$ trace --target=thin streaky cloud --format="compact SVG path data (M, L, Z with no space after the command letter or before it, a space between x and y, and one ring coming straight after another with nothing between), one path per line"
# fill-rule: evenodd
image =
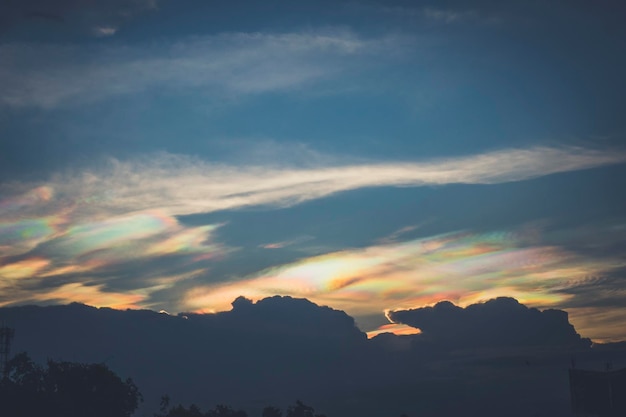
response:
M468 156L420 162L378 162L347 165L323 165L300 168L277 167L273 165L239 166L216 164L185 156L165 154L139 160L125 161L113 160L103 169L55 176L44 184L55 197L43 203L74 207L74 216L86 217L115 215L149 209L158 209L170 215L183 215L256 206L288 207L302 202L325 197L340 192L362 188L391 186L396 187L441 186L448 184L494 184L526 180L552 174L592 168L626 162L626 154L622 151L573 148L558 148L537 147L528 149L509 149ZM22 184L25 193L43 184ZM24 218L25 208L20 212ZM24 197L14 196L18 200Z
M273 34L275 33L228 33L210 36L195 37L176 42L171 41L149 44L118 46L85 47L48 44L9 44L0 46L0 53L6 63L0 70L0 103L12 107L29 107L54 108L59 106L97 101L116 96L140 93L151 88L177 92L191 91L218 94L237 95L289 90L316 81L335 76L351 69L358 72L365 64L357 57L391 56L393 51L402 47L403 42L396 37L391 36L374 39L364 39L349 31L329 31L323 32ZM95 29L100 36L113 35L115 27L103 27ZM37 62L46 62L45 68L40 67Z
M2 302L13 300L29 300L27 286L51 282L52 277L63 285L74 282L80 277L92 276L91 287L102 284L106 286L82 291L85 301L98 292L116 293L115 287L119 285L144 292L120 303L147 303L152 292L162 290L162 285L153 285L153 278L171 276L179 267L183 271L208 267L213 261L231 250L215 240L213 231L221 225L187 226L175 219L180 215L239 209L253 206L284 207L346 191L369 187L397 187L442 186L448 184L492 184L529 179L551 174L591 168L624 162L626 157L622 151L539 147L527 149L509 149L469 156L417 162L381 162L338 164L336 158L318 159L308 166L295 168L281 161L282 165L270 164L253 166L216 164L187 156L163 154L127 161L112 160L103 166L87 171L58 174L41 183L0 183L0 267L0 273L15 289ZM363 274L330 280L333 294L341 296L341 289L358 288L352 300L365 302L370 299L367 288L374 282ZM272 280L263 280L264 294L274 291L302 296L310 295L294 287L297 281ZM129 278L128 272L137 263L153 263L163 256L176 261L172 268L155 264L153 269L145 267L141 279ZM228 302L240 295L241 286L223 287L211 296ZM389 299L379 305L389 307L388 300L406 297L410 288L390 288ZM189 307L199 308L198 302L211 304L216 300L203 294L195 296ZM519 256L538 256L549 252L548 248L540 248L535 251L521 251ZM40 295L59 301L60 294L44 291ZM321 297L320 301L343 304L340 299ZM570 270L558 267L557 272L563 276L572 274ZM510 263L510 257L500 254L498 259ZM451 296L455 295L444 291L440 295ZM465 272L473 272L464 264ZM278 242L278 247L290 242ZM586 275L590 268L583 268Z
M78 221L70 216L65 222L56 220L52 214L49 221L57 226L46 234L37 234L38 230L31 225L17 229L17 233L29 244L21 245L6 245L13 251L4 251L0 244L0 306L37 301L50 301L94 303L100 306L129 306L132 300L134 307L149 306L148 298L152 293L169 289L179 281L189 279L199 274L206 274L206 267L231 250L215 241L214 232L220 225L184 226L175 218L154 211L109 218L101 221ZM0 239L3 230L0 222Z

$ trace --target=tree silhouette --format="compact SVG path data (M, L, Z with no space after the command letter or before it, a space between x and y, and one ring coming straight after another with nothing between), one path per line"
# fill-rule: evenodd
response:
M322 414L314 414L314 408L305 404L299 400L297 400L295 405L288 407L286 417L326 417Z
M171 408L167 410L167 414L163 415L157 415L154 417L204 417L207 415L201 411L194 403L188 408L186 408L181 405Z
M242 410L235 410L228 406L222 405L217 405L214 410L209 410L206 415L208 417L247 417L247 413Z
M262 417L282 417L282 410L276 407L270 406L268 406L263 409L262 413Z
M11 417L29 417L39 415L45 415L51 417L83 417L87 415L94 417L129 417L137 408L142 397L132 380L123 380L103 364L84 364L49 360L45 368L34 363L25 352L15 356L8 364L8 376L0 382L0 402Z
M180 404L174 407L169 407L169 397L163 396L161 401L161 405L160 409L162 414L155 414L155 417L247 417L246 411L240 410L235 410L229 406L223 405L218 405L213 409L206 412L202 412L199 407L194 404L190 405L188 409Z

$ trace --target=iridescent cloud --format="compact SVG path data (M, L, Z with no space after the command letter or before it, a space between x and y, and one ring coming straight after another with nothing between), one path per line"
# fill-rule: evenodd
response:
M81 283L73 282L53 289L52 291L35 294L30 298L31 301L44 302L49 302L54 301L66 303L73 302L78 302L89 305L96 306L105 306L118 309L139 308L146 295L130 292L112 292L104 290L102 285L85 285Z
M4 187L0 183L0 197L8 196L0 199L0 259L5 256L13 256L28 252L39 244L55 237L63 226L69 222L68 214L71 210L66 203L55 200L53 187L47 186L20 186L13 184Z
M53 201L51 192L46 199L28 198L40 194L31 192L3 201L3 221L0 225L0 241L3 249L0 253L0 305L30 302L81 302L98 306L121 307L139 307L151 305L149 299L152 292L167 289L177 282L206 272L206 262L227 252L224 247L213 242L212 235L218 224L189 227L180 224L177 219L157 210L135 212L121 215L89 219L82 215L80 203L73 202ZM147 266L169 256L171 265ZM44 217L22 219L18 215L34 216L38 213ZM149 269L131 273L141 264Z
M5 280L11 280L30 277L35 275L50 264L49 260L41 258L31 258L11 263L0 267L0 276Z
M374 330L367 332L368 338L372 338L381 334L387 333L391 333L397 335L409 335L420 334L421 332L420 330L404 324L390 323L381 326Z
M112 160L105 168L80 174L57 175L43 185L51 189L55 196L47 205L61 204L77 208L74 216L83 216L90 219L156 209L170 215L182 215L263 205L283 207L345 191L369 187L406 187L453 184L492 184L525 180L556 173L573 171L626 162L626 152L619 150L597 150L578 148L557 148L537 147L528 149L509 149L468 156L417 162L369 162L357 164L319 164L295 168L287 166L277 167L275 163L253 166L240 166L217 164L183 156L167 154L153 155L149 158L129 161ZM43 184L22 184L26 192Z
M87 301L101 300L95 305L107 305L111 293L123 298L117 304L154 305L151 294L172 287L176 282L205 273L216 259L232 250L217 243L214 232L219 225L185 226L175 216L263 205L282 208L347 190L381 186L401 187L454 184L493 184L625 162L626 154L620 150L541 148L503 150L470 156L418 162L365 162L358 164L323 164L319 158L313 165L296 167L284 165L233 166L219 165L187 157L165 154L133 161L111 161L106 167L80 173L59 174L40 184L0 184L0 275L3 289L0 305L36 300ZM530 305L556 306L569 296L554 290L571 279L581 279L607 269L600 264L580 259L557 246L530 244L518 233L469 234L457 233L401 243L392 243L399 235L370 248L332 253L263 272L239 282L195 287L181 300L179 287L165 307L208 311L227 309L232 300L242 294L256 299L275 294L300 295L358 316L395 308L408 308L447 299L463 304L499 295L513 296ZM269 243L264 247L279 249L291 241ZM61 288L77 288L75 297ZM132 300L123 299L124 293L133 295Z
M402 309L433 304L442 300L450 300L462 306L500 296L511 296L528 305L538 307L559 307L572 297L560 290L572 285L576 285L592 276L607 272L612 266L602 262L582 258L559 247L535 245L536 229L478 234L460 232L399 243L386 244L360 249L337 252L266 270L257 275L237 282L194 288L187 293L185 302L188 307L200 311L226 310L235 296L240 295L255 299L277 294L305 297L315 302L344 310L356 317L381 313L386 310Z
M567 308L571 322L575 323L575 327L579 333L590 337L596 342L604 343L611 342L619 342L624 341L626 335L624 333L624 324L626 321L626 310L622 307L615 307L611 308L603 307L580 307L578 308Z

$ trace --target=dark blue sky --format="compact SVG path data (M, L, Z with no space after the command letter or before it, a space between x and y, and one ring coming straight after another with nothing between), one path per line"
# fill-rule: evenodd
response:
M497 296L514 296L529 306L565 308L581 333L597 340L623 339L626 220L625 174L626 46L625 9L617 2L312 2L259 2L123 0L90 2L29 0L5 2L0 11L0 167L0 305L78 301L98 306L139 307L177 311L221 311L239 294L257 299L276 294L304 297L349 312L366 332L387 322L383 311L420 307L447 299L463 305Z

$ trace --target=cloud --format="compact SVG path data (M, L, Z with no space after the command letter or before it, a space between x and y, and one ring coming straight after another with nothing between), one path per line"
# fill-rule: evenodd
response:
M555 246L543 246L536 241L539 230L522 228L516 231L498 232L479 234L464 232L452 233L397 243L389 243L357 249L345 250L305 259L292 263L267 269L237 281L195 286L187 291L182 301L183 305L198 311L219 311L228 308L229 300L239 295L259 299L275 294L305 297L323 305L331 305L357 317L372 315L387 310L405 309L432 304L444 300L451 300L466 305L501 296L513 296L525 303L539 308L564 306L572 296L562 290L579 284L590 276L608 272L615 266L602 260L589 259Z
M143 414L152 416L164 391L176 402L195 403L204 408L223 402L248 409L251 415L260 415L260 408L268 404L284 404L303 395L314 404L322 404L331 416L357 415L371 417L383 415L465 415L470 409L487 416L528 416L539 410L547 411L548 415L560 415L569 408L566 369L573 354L578 354L579 366L599 369L607 357L606 351L597 352L578 339L562 311L540 312L523 306L510 299L501 299L463 309L459 312L479 335L501 341L512 332L528 334L526 326L533 326L531 340L541 342L540 335L548 337L539 349L520 339L518 345L489 349L467 349L460 353L457 346L423 344L416 352L415 343L421 335L399 338L388 334L368 340L354 325L354 320L343 312L318 306L306 300L286 297L272 297L254 302L241 298L236 299L229 311L216 314L176 316L149 311L120 311L92 308L75 304L69 306L0 308L0 319L9 321L16 328L15 351L25 350L38 362L50 357L89 363L107 361L124 376L130 376L139 386L145 399ZM610 354L616 367L624 361L624 349L619 347ZM437 325L449 329L444 317L430 323L431 334ZM514 325L505 328L499 336L493 333L501 328L498 318ZM569 340L579 345L580 349L566 349Z
M399 187L434 186L450 184L494 184L531 179L556 173L573 171L626 162L626 154L620 150L597 150L578 148L560 148L536 147L528 149L509 149L467 156L419 162L374 162L345 165L322 165L296 168L276 165L236 166L212 163L184 156L164 154L128 161L112 160L102 168L56 175L43 184L13 184L12 189L23 188L23 195L8 198L3 204L9 206L18 204L31 190L46 186L55 197L42 205L48 207L56 204L73 207L76 216L116 215L136 211L157 209L170 215L181 215L258 206L288 207L305 201L325 197L334 193L363 188L391 186ZM20 216L25 218L30 208L22 208Z
M96 36L101 37L114 36L118 29L117 27L109 26L100 26L94 28L93 31Z
M622 340L620 329L626 319L626 290L624 284L626 280L626 269L623 263L614 262L622 257L618 254L615 259L607 258L605 261L607 265L611 265L604 274L592 275L570 285L565 286L561 289L562 293L568 295L568 301L562 305L567 310L579 330L585 334L593 335L596 342L608 342Z
M470 10L470 11L449 10L432 8L427 7L422 10L423 14L426 18L431 19L437 21L441 21L448 24L461 21L476 19L478 18L478 12Z
M136 305L170 309L223 310L225 301L243 294L257 299L277 293L305 297L358 314L376 313L385 309L423 305L449 297L467 302L507 294L541 305L556 305L572 295L553 288L567 281L602 274L611 268L609 264L586 260L555 245L524 244L523 233L484 235L458 233L398 243L392 239L366 249L337 252L268 270L238 282L205 284L212 281L209 272L216 261L236 249L220 244L214 233L221 225L184 226L175 216L259 206L286 207L344 191L369 187L393 186L400 187L454 184L489 184L521 180L552 174L622 162L625 156L619 151L543 147L504 150L477 155L420 162L380 163L325 164L319 159L309 166L270 165L242 166L215 164L189 157L165 154L128 161L113 160L90 170L58 174L41 183L0 183L0 249L0 271L5 279L0 304L22 303L37 300L85 301L97 299L92 294L116 293L133 292ZM58 297L70 294L60 288L77 283L89 288L66 300ZM182 282L200 277L203 283L192 290ZM275 242L271 248L293 242Z
M447 9L435 7L420 7L384 6L382 7L373 7L373 9L393 16L405 19L418 19L420 23L429 22L448 24L455 24L467 22L490 23L497 21L495 16L488 15L484 12L482 14L475 10L463 8L449 8Z
M595 342L602 343L606 343L622 341L626 339L623 332L623 324L626 319L626 313L624 308L606 307L567 307L572 323L576 323L577 328L581 334L587 335L592 338Z
M178 282L190 279L200 274L206 274L208 265L231 250L213 241L213 233L220 225L207 225L192 227L183 226L174 218L157 211L138 212L99 220L95 219L75 221L70 210L65 212L65 219L52 214L47 217L48 223L56 225L54 229L46 228L42 234L37 227L39 221L31 220L0 224L0 231L15 229L17 243L0 257L0 306L30 302L79 302L114 307L146 307L151 305L150 294L170 288ZM25 242L19 242L19 236L24 236Z
M233 302L232 310L218 314L204 315L187 314L187 321L179 316L162 314L152 311L116 311L108 309L97 309L75 304L69 306L0 308L0 320L10 319L19 334L14 347L17 351L25 348L34 358L61 357L78 361L97 362L109 357L137 381L149 407L156 405L163 389L178 400L191 394L194 401L231 401L232 397L255 399L278 395L283 400L298 398L303 394L314 395L320 387L340 387L346 378L346 362L367 343L367 338L355 325L353 319L343 312L316 305L306 300L283 297L273 297L253 303L240 298ZM156 375L146 371L145 363L158 364ZM68 287L67 292L89 291L89 289ZM54 343L40 343L49 338L56 334ZM211 370L211 377L207 376L206 369Z
M367 39L346 31L275 34L269 33L228 33L212 36L201 36L175 42L160 42L122 47L111 47L104 45L87 47L32 44L8 44L0 46L0 54L7 58L0 72L0 103L14 107L26 107L31 106L49 108L75 103L93 102L111 97L141 92L156 87L161 92L181 92L228 96L290 90L309 83L333 77L348 71L360 71L363 67L361 58L375 56L380 59L391 56L402 46L402 40L394 37ZM99 25L92 30L100 36L109 36L115 33L116 25ZM45 62L45 71L41 67L40 62Z
M377 329L367 332L367 335L370 339L383 334L392 334L401 336L410 335L420 334L422 332L414 327L408 326L404 324L392 323L383 325L379 326Z
M232 310L218 314L225 318L229 318L241 328L245 328L254 333L282 333L286 335L311 338L317 341L333 339L347 339L357 343L365 341L365 336L356 326L353 318L349 316L344 312L327 307L320 307L308 300L289 297L274 296L262 299L255 302L240 296L232 302Z
M290 240L284 241L275 242L263 244L258 247L265 249L281 249L286 247L295 245L315 239L311 236L306 235L304 236L300 236Z
M409 325L421 330L421 337L431 343L466 349L486 347L555 346L568 346L572 348L590 347L590 339L582 339L570 323L566 312L558 310L540 310L526 307L513 298L501 297L478 304L474 304L461 308L448 301L440 302L433 306L407 310L397 310L388 313L388 317L395 322Z

